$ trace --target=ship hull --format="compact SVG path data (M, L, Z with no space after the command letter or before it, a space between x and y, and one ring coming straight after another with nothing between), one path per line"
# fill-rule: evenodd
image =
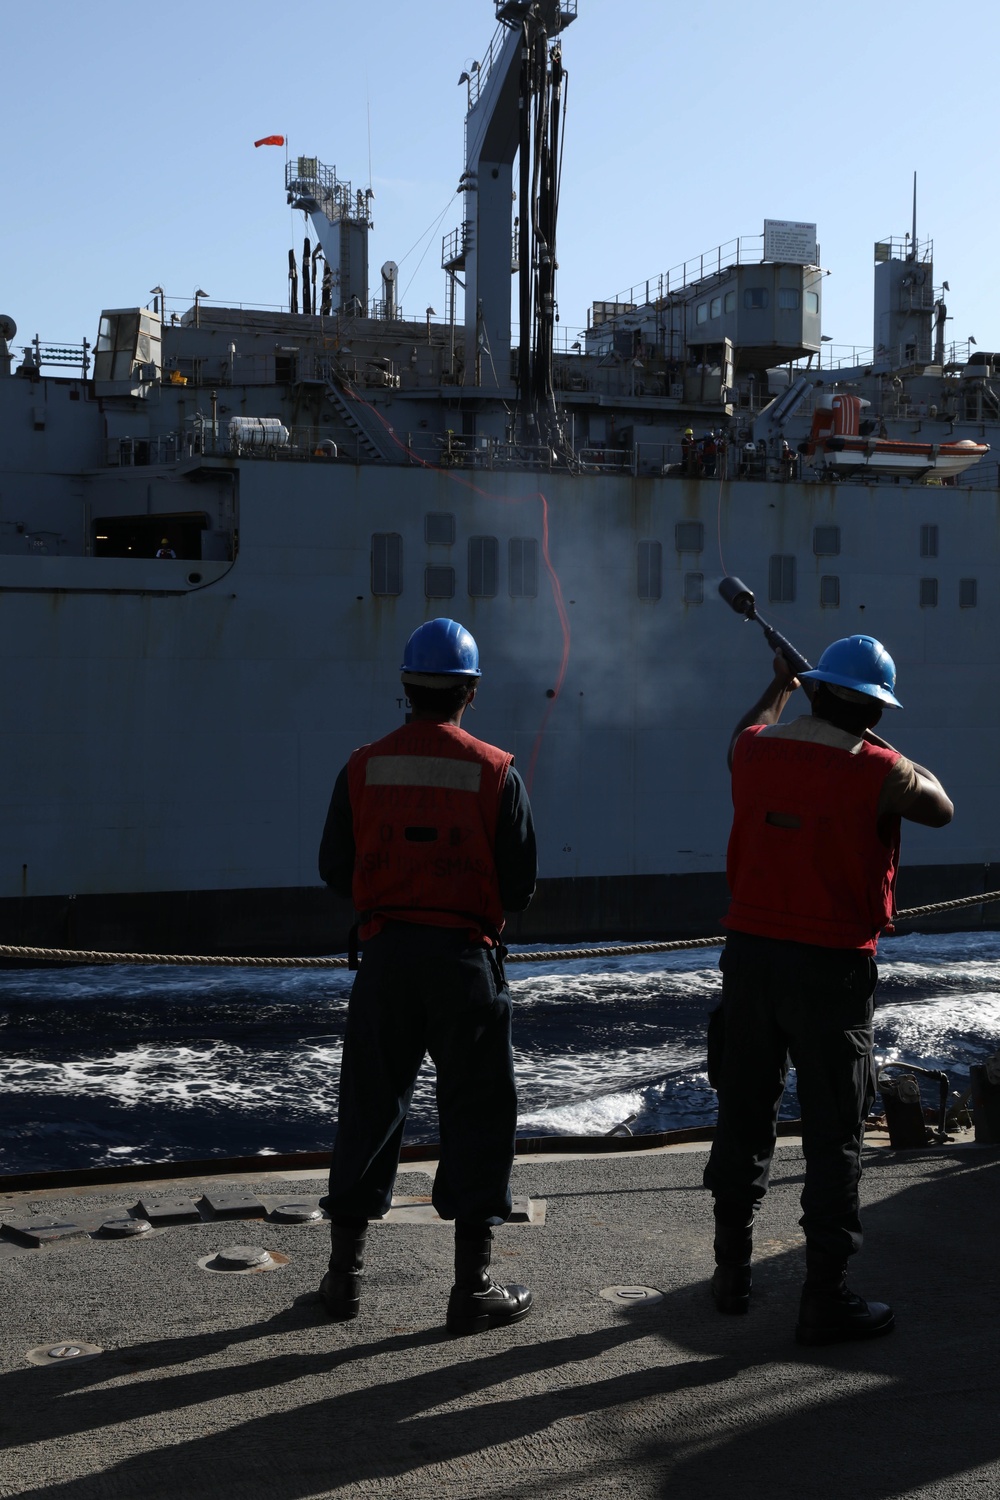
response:
M353 915L349 904L314 886L34 897L0 900L0 944L79 952L248 957L313 956L346 952ZM678 941L723 935L727 895L725 875L715 874L623 877L583 877L567 880L540 880L536 896L528 911L509 918L504 936L511 944ZM958 910L920 917L918 926L923 931L995 930L1000 927L1000 902L975 903L970 899L995 889L995 869L988 863L976 865L911 864L902 870L898 890L900 910L959 899L970 901Z
M478 638L485 672L472 732L512 750L530 785L538 828L542 882L537 902L516 930L530 940L691 935L720 929L730 805L725 755L732 726L770 677L769 655L759 632L740 623L715 592L724 571L738 572L766 601L774 559L793 559L795 599L770 601L767 617L812 660L830 640L861 630L881 637L895 655L905 715L885 715L883 732L943 778L960 811L948 830L905 829L903 882L925 899L982 891L1000 851L1000 823L990 754L997 732L997 492L709 481L618 475L479 473L342 465L297 467L244 458L224 462L239 491L239 549L235 562L192 563L73 557L0 557L3 701L17 705L2 734L4 855L0 878L0 918L4 939L176 951L318 951L342 943L345 922L317 881L316 852L334 776L353 748L391 730L405 712L398 674L402 644L417 622L443 613L460 618ZM919 607L919 530L930 523L954 541L934 561L940 607ZM373 536L401 537L400 593L373 594ZM538 545L537 593L511 596L510 544L528 539ZM470 544L497 539L495 593L470 595ZM427 543L427 515L455 516L453 544ZM454 595L429 595L427 570L454 568ZM840 555L815 555L816 528L839 527ZM821 606L821 577L838 577L839 606ZM977 578L977 608L959 608L960 580ZM647 543L659 544L659 576L651 581Z

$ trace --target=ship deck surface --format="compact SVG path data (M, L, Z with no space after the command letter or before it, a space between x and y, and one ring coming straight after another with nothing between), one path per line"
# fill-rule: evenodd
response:
M648 1151L582 1159L518 1159L514 1195L545 1200L544 1222L510 1225L498 1232L493 1270L533 1286L533 1315L511 1329L453 1340L441 1326L451 1278L451 1233L438 1222L387 1222L373 1227L362 1312L352 1324L329 1323L314 1296L328 1253L324 1225L224 1222L178 1224L138 1241L76 1239L37 1250L2 1244L0 1274L6 1286L0 1421L8 1447L0 1494L62 1500L195 1495L300 1500L323 1496L655 1496L966 1497L1000 1490L997 1245L1000 1234L1000 1149L958 1145L917 1152L867 1150L863 1194L868 1244L852 1279L860 1291L892 1300L898 1321L891 1338L806 1351L792 1341L804 1257L797 1222L803 1160L795 1143L780 1145L759 1233L753 1305L747 1318L719 1317L710 1303L710 1205L700 1185L703 1149ZM144 1195L197 1197L202 1190L260 1194L270 1202L324 1190L316 1174L262 1174L200 1181L0 1194L2 1217L114 1215ZM267 1274L207 1274L197 1262L228 1245L247 1241L287 1255L289 1264ZM25 1362L26 1350L62 1340L85 1340L105 1350L91 1361L40 1368ZM655 1288L660 1302L612 1304L599 1291L623 1284ZM431 1164L402 1171L396 1190L413 1198L430 1191Z

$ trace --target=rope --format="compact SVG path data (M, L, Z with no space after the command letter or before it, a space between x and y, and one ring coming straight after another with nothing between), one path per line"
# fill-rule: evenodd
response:
M151 965L218 967L322 969L347 968L347 957L273 957L219 956L109 952L0 944L0 959L36 960L56 963ZM539 963L624 957L724 946L725 935L704 938L553 950L507 953L506 963ZM897 913L895 923L1000 900L1000 890L912 908Z

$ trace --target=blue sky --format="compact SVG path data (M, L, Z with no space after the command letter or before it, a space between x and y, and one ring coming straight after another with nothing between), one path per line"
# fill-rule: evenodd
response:
M429 305L444 315L440 237L459 224L465 89L459 73L485 51L495 26L493 0L391 0L284 7L262 0L178 0L166 7L138 7L133 0L36 0L5 10L4 150L0 168L0 310L16 318L19 346L37 332L46 343L94 339L100 308L143 304L158 283L178 311L203 287L216 302L281 305L287 298L287 251L309 231L283 200L283 150L252 147L262 134L285 133L293 154L316 155L358 188L374 186L374 229L370 250L372 296L383 260L398 261L403 311L420 319ZM739 235L760 235L765 217L816 221L824 268L824 328L837 344L871 345L872 243L910 229L913 170L918 174L918 235L935 241L935 282L950 281L948 339L1000 348L1000 317L993 270L998 221L990 131L1000 39L1000 6L981 0L947 8L935 0L841 0L836 8L775 0L763 7L732 0L579 0L579 17L563 36L568 83L558 285L563 333L584 324L587 307Z

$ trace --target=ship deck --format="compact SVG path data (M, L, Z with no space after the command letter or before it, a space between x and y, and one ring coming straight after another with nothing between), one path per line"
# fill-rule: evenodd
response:
M443 1315L451 1279L451 1234L421 1201L430 1191L433 1163L406 1164L391 1220L372 1227L363 1308L354 1323L331 1324L314 1297L328 1254L324 1224L216 1218L161 1226L140 1239L94 1239L87 1231L144 1201L211 1196L217 1212L248 1210L224 1198L252 1194L264 1209L321 1195L325 1184L314 1172L241 1175L0 1193L4 1225L55 1219L76 1229L46 1245L0 1239L0 1275L5 1286L0 1415L5 1448L0 1494L74 1500L213 1494L226 1500L312 1500L320 1496L591 1497L707 1496L966 1497L1000 1491L999 1370L994 1351L1000 1304L1000 1149L961 1143L911 1152L868 1148L863 1189L867 1243L852 1279L859 1291L894 1303L897 1330L869 1343L802 1350L792 1339L804 1257L797 1217L804 1160L796 1142L780 1144L760 1230L750 1316L721 1317L710 1302L710 1201L700 1185L705 1147L517 1160L514 1196L532 1203L527 1218L498 1230L493 1269L533 1287L536 1308L514 1328L462 1339L444 1334ZM260 1246L288 1260L267 1273L205 1272L198 1262L237 1242ZM101 1348L93 1358L26 1360L27 1351L67 1341ZM660 1297L600 1295L621 1286Z

